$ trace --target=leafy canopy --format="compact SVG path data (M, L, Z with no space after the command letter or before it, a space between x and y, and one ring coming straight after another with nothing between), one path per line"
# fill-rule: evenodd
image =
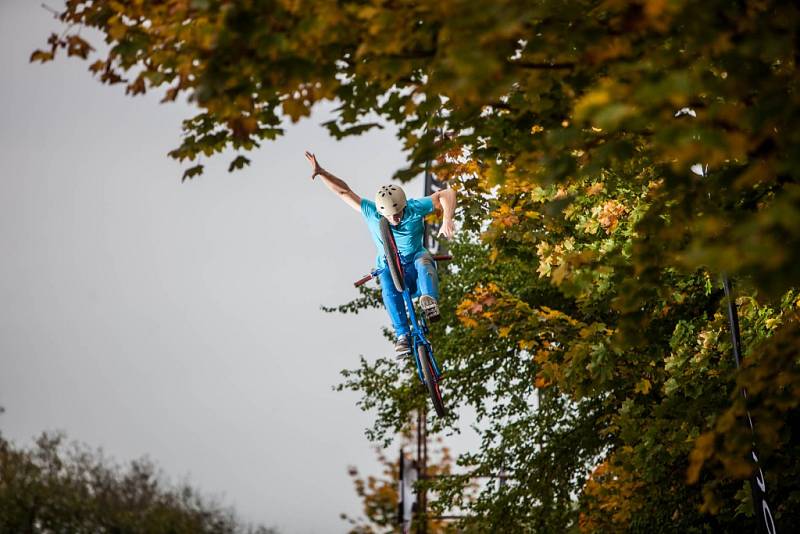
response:
M746 484L750 466L742 460L750 445L739 388L747 385L768 487L780 500L773 509L780 524L798 524L798 359L797 282L800 277L800 146L798 82L800 7L782 1L616 0L466 1L157 0L69 0L61 17L68 29L30 59L48 61L59 51L88 60L94 50L77 32L82 25L98 29L109 44L107 56L90 60L90 68L103 83L122 83L131 95L161 87L168 102L185 93L201 110L184 124L184 137L171 156L192 161L230 147L247 151L281 134L282 117L297 121L324 99L338 102L334 119L324 124L334 136L356 135L387 122L395 125L408 157L397 178L411 178L431 159L438 177L458 187L465 239L454 247L458 260L443 282L443 322L434 333L435 346L448 371L445 393L451 405L475 408L483 443L458 462L482 476L506 469L516 481L467 503L473 517L464 525L480 533L499 523L522 532L568 527L592 531L734 531L753 526ZM387 439L422 401L411 371L383 357L346 372L343 386L363 392L361 406L378 410L371 438ZM746 367L734 373L719 277L724 271L738 281ZM454 477L439 485L440 507L460 506L466 481ZM353 312L377 300L372 293L343 308ZM195 164L183 177L200 175L203 166ZM239 155L230 168L248 163Z
M184 122L184 138L170 156L189 161L230 147L247 151L281 134L281 117L307 117L316 102L334 99L338 104L334 119L324 124L334 136L359 134L386 121L394 123L408 153L408 167L398 172L400 178L412 177L432 157L462 147L489 165L500 182L510 169L528 181L544 184L595 176L603 169L624 170L624 179L635 180L651 164L664 184L641 226L649 241L636 249L634 260L645 273L650 262L660 261L691 268L698 265L756 277L761 288L776 296L800 275L797 170L800 165L797 86L798 6L789 2L666 1L562 0L477 2L462 0L411 1L225 0L68 0L60 18L67 26L64 34L49 37L49 48L34 52L31 60L48 61L60 51L91 61L90 69L102 83L123 84L131 96L161 87L167 102L185 93L202 111ZM109 46L105 57L93 57L94 47L79 34L82 27L99 29ZM708 177L699 178L688 170L701 161L714 171ZM675 111L687 106L696 111L696 119L676 120ZM248 164L245 156L232 160L231 170ZM202 164L186 170L184 178L202 173ZM443 127L449 134L443 141L435 134Z
M185 484L170 486L153 463L145 459L134 461L124 468L112 463L100 453L79 445L68 446L62 434L45 434L38 438L32 448L21 448L0 437L0 524L3 532L34 532L180 534L276 534L271 528L246 526L231 511L204 497L195 489Z

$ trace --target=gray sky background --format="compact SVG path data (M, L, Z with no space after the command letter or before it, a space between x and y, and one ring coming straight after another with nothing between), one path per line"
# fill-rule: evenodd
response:
M119 462L150 455L173 481L187 476L192 484L236 507L244 519L277 526L284 532L342 532L339 512L358 513L358 502L345 469L350 463L377 474L373 451L362 433L370 418L355 406L356 395L331 391L342 368L355 366L360 353L371 358L392 349L378 330L389 321L381 310L354 317L322 313L319 305L344 303L357 295L351 283L372 266L375 250L360 216L330 194L320 182L311 182L303 150L316 151L322 165L348 181L356 192L368 196L404 162L398 140L387 130L335 143L319 125L327 116L324 110L288 129L288 135L249 155L253 164L243 171L227 174L228 157L208 159L204 176L181 185L181 167L165 154L179 143L180 121L195 113L187 104L160 105L158 96L125 97L123 86L101 86L87 71L88 63L65 57L48 65L28 64L28 58L59 25L35 0L0 0L0 251L0 392L0 433L26 446L43 430L64 429L70 438L103 449ZM413 197L422 194L419 180L407 188Z

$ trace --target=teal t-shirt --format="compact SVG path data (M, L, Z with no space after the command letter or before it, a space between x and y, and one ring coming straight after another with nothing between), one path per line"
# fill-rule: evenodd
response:
M434 211L433 203L430 197L419 199L408 199L401 222L396 226L391 226L399 252L405 258L411 257L417 253L425 250L423 245L424 225L424 217ZM367 224L374 242L378 250L378 256L376 262L380 267L384 262L384 254L383 243L380 236L380 228L379 223L382 216L378 213L374 202L362 197L361 204L361 212Z

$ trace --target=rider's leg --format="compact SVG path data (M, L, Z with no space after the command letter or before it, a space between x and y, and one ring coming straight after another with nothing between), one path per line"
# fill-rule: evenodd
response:
M432 321L437 321L440 315L438 305L438 276L436 270L435 263L431 255L427 250L416 255L414 263L416 268L417 276L417 282L421 295L419 302L422 309L428 319Z
M391 319L394 330L398 337L409 334L409 329L404 300L402 294L396 290L389 269L384 269L379 277L384 305Z
M438 277L435 262L431 254L426 250L415 255L414 262L417 273L417 282L421 295L426 295L438 300L439 296L438 287Z

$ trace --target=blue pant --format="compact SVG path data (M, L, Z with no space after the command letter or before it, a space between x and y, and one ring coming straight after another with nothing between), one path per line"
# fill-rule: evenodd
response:
M411 262L404 262L405 282L412 296L423 295L428 295L438 300L438 278L434 261L429 251L425 250L416 254ZM396 290L389 269L385 268L379 277L384 305L390 316L395 331L398 336L408 334L409 328L405 305L402 293Z

